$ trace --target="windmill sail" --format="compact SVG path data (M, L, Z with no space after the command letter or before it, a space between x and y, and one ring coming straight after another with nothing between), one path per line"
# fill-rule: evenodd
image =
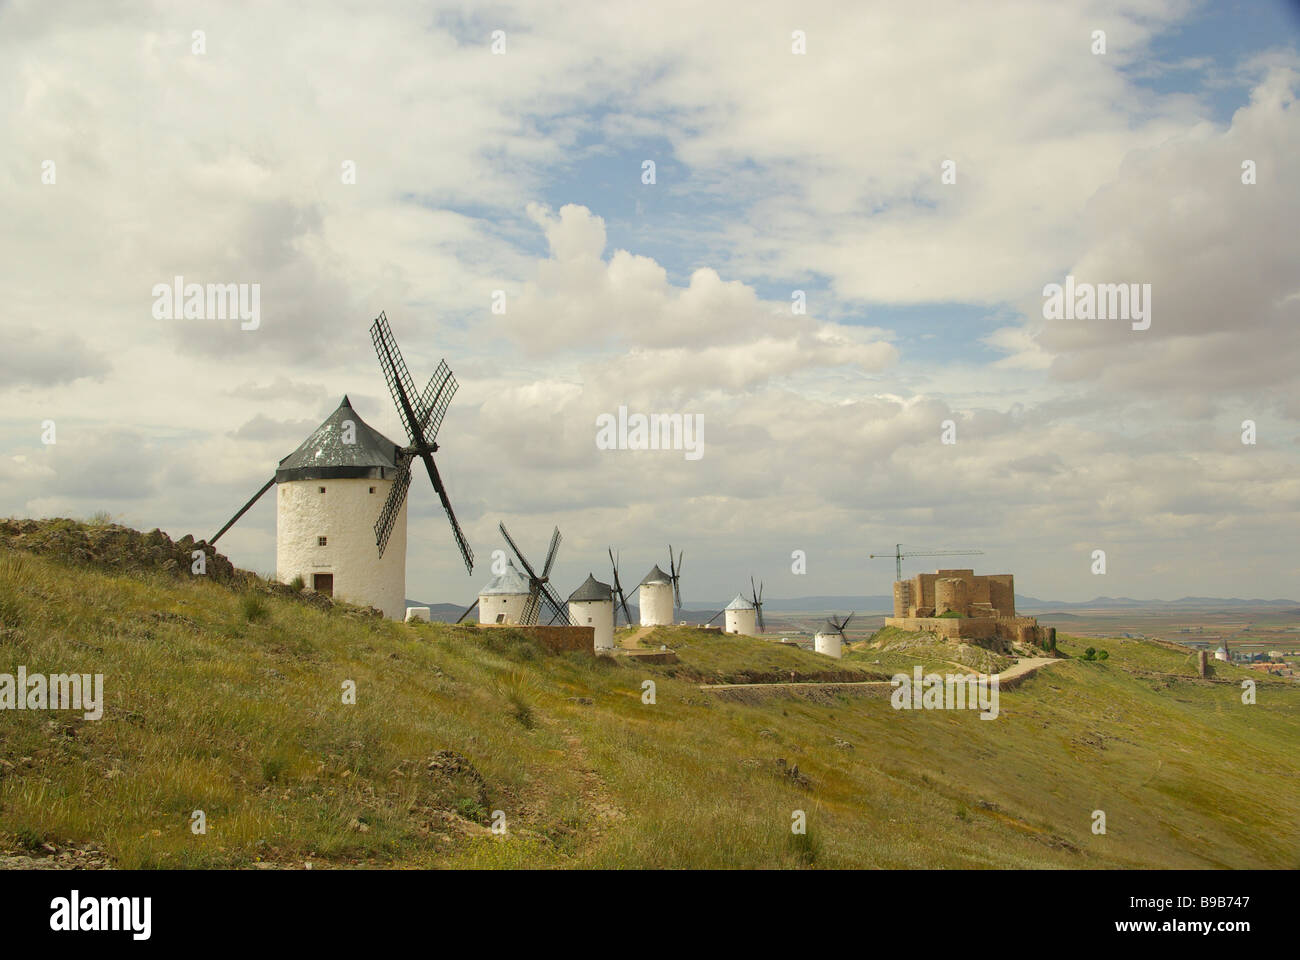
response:
M399 454L396 477L375 527L376 543L382 555L409 489L411 461L417 456L423 461L430 480L439 497L467 571L472 572L474 560L473 552L457 520L444 484L431 455L439 449L436 438L448 406L458 387L457 381L443 359L421 394L416 394L413 381L383 311L371 326L372 339L382 372L411 444Z
M626 625L631 626L633 622L626 600L626 595L621 585L617 561L611 546L608 550L613 570L614 590L626 621Z
M549 575L561 538L558 527L554 531L542 575L538 575L503 524L499 522L499 530L529 577L529 595L521 621L528 626L538 623L540 616L546 615L549 624L570 625L567 607L554 592L549 583Z

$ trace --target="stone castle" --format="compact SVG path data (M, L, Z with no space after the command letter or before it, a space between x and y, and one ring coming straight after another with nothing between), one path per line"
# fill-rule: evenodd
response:
M910 579L896 581L893 586L894 617L886 618L885 625L912 631L928 631L950 638L1013 641L1041 644L1046 638L1046 631L1037 624L1036 617L1016 617L1013 574L976 575L972 569L941 569L933 573L921 573Z

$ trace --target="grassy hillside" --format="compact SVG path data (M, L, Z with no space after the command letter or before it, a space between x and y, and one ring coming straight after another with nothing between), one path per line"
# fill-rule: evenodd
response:
M1259 677L1258 705L1242 706L1236 684L1199 681L1189 654L1140 641L1088 640L1111 654L1103 663L1063 659L1001 696L1001 718L984 722L973 712L894 711L886 698L845 698L829 704L772 696L755 703L723 702L699 689L701 682L828 670L826 658L763 641L664 627L647 640L677 649L680 663L650 666L583 655L548 656L512 630L386 622L341 605L325 608L244 577L216 583L177 569L117 573L83 557L75 563L0 547L0 671L103 673L107 705L100 722L67 712L0 712L0 853L34 855L76 847L118 866L379 865L459 867L1299 867L1300 776L1295 759L1300 726L1300 687ZM829 668L880 672L870 652ZM807 811L808 835L790 833L794 810ZM1094 809L1107 812L1107 835L1090 833ZM207 814L206 836L189 829L194 810ZM505 815L506 835L488 830L494 809ZM656 704L642 703L642 682L656 682ZM341 703L346 680L356 683L356 705ZM1061 651L1075 656L1084 645L1060 636ZM895 644L886 673L908 660ZM1220 679L1247 675L1221 664Z

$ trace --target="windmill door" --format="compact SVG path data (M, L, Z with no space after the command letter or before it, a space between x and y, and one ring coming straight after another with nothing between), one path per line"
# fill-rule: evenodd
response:
M332 597L333 593L333 574L317 573L313 575L313 588L316 592Z

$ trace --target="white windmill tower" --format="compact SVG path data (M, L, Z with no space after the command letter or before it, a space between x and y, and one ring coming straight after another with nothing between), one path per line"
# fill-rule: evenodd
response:
M530 599L529 580L515 567L513 559L509 559L503 573L494 577L478 593L479 624L523 624Z
M348 398L289 456L280 461L276 474L208 541L213 544L273 486L277 484L277 578L286 583L300 576L307 587L354 603L378 607L388 618L403 619L405 612L406 500L414 458L422 459L441 500L466 567L472 572L473 554L458 524L431 455L439 449L435 438L458 383L443 360L421 395L417 393L382 312L371 327L372 341L411 444L403 448L369 426L355 412Z
M841 621L833 617L828 619L818 631L814 638L814 651L834 658L842 658L842 646L845 641L844 629L855 613L851 613Z
M640 583L638 591L638 603L641 626L673 625L674 609L681 606L679 582L681 567L681 552L675 557L670 544L670 574L665 574L656 564Z
M595 629L594 648L596 652L613 650L614 616L613 588L608 584L596 580L590 572L588 578L568 598L570 622L576 626L591 626Z
M725 632L746 635L753 635L756 631L756 611L752 602L738 593L725 609Z

